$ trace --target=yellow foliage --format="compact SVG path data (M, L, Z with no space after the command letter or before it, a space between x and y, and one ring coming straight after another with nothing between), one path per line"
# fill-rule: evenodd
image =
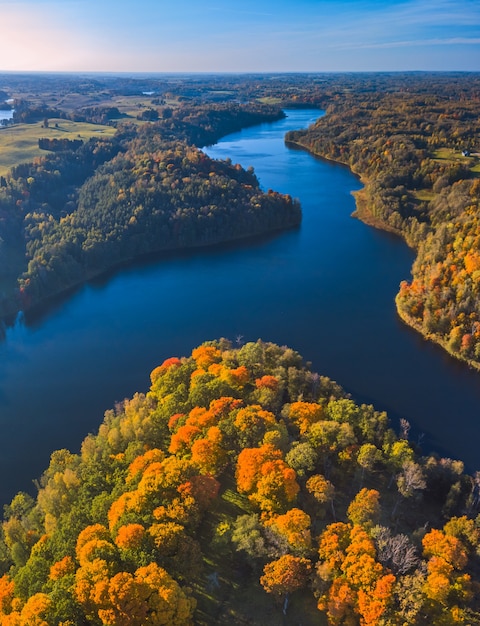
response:
M22 609L20 622L21 626L50 626L46 619L45 619L48 612L52 605L52 601L46 594L38 593L29 598Z

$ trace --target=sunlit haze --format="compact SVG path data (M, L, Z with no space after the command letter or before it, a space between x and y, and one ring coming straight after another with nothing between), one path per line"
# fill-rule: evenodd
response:
M447 70L480 70L480 2L476 0L411 0L407 1L335 0L245 0L241 2L184 0L169 2L162 0L0 0L0 71L216 72Z

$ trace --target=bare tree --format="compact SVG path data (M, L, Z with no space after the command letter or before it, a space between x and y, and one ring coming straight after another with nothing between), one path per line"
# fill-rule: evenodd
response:
M408 537L409 536L403 534L393 535L390 529L386 527L377 527L374 538L377 549L377 557L380 563L387 567L395 574L404 575L416 569L420 563L420 559L418 555L417 550Z

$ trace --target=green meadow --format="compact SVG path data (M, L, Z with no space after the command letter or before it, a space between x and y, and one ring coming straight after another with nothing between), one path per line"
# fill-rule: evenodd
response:
M48 128L44 127L43 122L28 124L20 124L0 129L0 175L5 175L12 167L21 163L30 162L36 157L45 155L48 151L38 148L38 142L39 138L60 139L81 139L87 142L90 138L102 136L109 137L114 135L116 131L114 127L80 122L75 122L68 120L52 118L48 120Z

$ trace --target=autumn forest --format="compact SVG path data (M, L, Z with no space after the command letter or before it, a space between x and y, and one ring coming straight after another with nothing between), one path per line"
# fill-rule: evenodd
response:
M393 626L480 624L480 475L466 472L463 462L421 449L406 418L395 423L369 403L359 402L323 373L316 373L295 349L260 340L206 339L188 355L171 355L150 373L151 386L110 408L94 433L86 434L78 452L55 450L42 476L33 478L35 489L19 492L5 508L0 533L0 624L7 626L177 626L221 624L275 624ZM364 185L355 195L357 219L401 237L416 252L411 278L402 282L393 306L403 322L471 368L480 370L480 77L476 74L412 74L226 76L150 78L0 76L0 109L14 107L13 117L0 128L0 151L12 164L0 177L0 312L7 327L19 310L29 310L74 286L142 257L215 245L301 227L302 209L295 197L262 187L253 169L208 157L201 148L241 128L282 119L284 108L317 108L325 113L310 128L287 133L286 143L349 167ZM15 127L27 131L33 156L29 161L5 138ZM56 137L63 124L65 138Z

